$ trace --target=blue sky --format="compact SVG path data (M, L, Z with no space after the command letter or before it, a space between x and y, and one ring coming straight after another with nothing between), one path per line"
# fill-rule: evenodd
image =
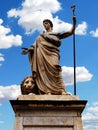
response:
M9 102L9 100L17 98L20 93L20 84L25 77L31 75L30 64L29 66L28 56L21 55L21 47L28 47L33 44L36 38L44 29L42 25L43 19L48 18L52 20L54 24L54 32L62 32L67 31L71 28L72 24L72 14L71 5L75 3L76 7L75 13L77 18L77 25L75 34L76 38L76 62L77 94L81 100L88 100L86 107L82 115L83 121L83 126L84 130L98 130L98 82L97 77L98 79L98 73L97 69L98 65L98 20L97 22L98 16L97 14L98 10L98 0L40 0L0 0L0 130L13 130L14 122L14 113ZM62 40L62 44L60 48L61 59L60 60L60 64L62 67L62 73L63 77L66 87L67 91L74 94L73 85L73 38L72 36Z

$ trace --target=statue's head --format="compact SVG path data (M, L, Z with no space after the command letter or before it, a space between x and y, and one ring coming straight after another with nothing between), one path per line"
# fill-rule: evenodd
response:
M29 76L27 77L22 81L21 86L21 93L24 95L26 95L30 93L33 93L33 90L35 86L34 81L32 76Z
M43 21L43 25L45 22L48 22L53 30L53 25L52 21L48 19L44 19Z

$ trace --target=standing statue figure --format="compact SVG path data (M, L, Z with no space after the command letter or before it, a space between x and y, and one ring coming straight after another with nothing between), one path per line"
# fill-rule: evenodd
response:
M61 39L65 38L72 35L74 33L76 25L76 16L73 16L73 25L71 30L67 32L61 33L54 33L52 32L53 28L53 24L49 19L45 19L43 22L43 25L46 31L39 35L36 40L34 44L29 48L23 48L22 54L27 54L28 52L30 64L31 66L33 82L35 85L37 94L49 94L60 95L67 94L64 83L62 78L61 71L61 67L59 64L60 59L59 48L61 44Z

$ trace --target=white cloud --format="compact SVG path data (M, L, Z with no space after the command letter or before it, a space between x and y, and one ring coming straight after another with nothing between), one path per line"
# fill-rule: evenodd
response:
M84 20L82 23L77 26L75 33L79 35L86 35L87 31L87 24Z
M19 35L13 36L15 35L11 34L11 32L10 28L6 27L3 26L2 23L3 25L3 21L4 20L0 19L0 49L4 49L9 48L13 46L20 46L22 43L22 37Z
M67 23L59 19L58 16L56 16L53 21L54 26L53 29L54 32L60 32L69 31L71 29L72 25L73 24Z
M94 102L96 103L90 104L92 105L88 107L85 114L82 116L83 122L84 130L98 130L98 102Z
M93 75L83 66L81 67L76 67L76 82L78 83L79 82L83 82L91 80L91 79ZM66 85L72 85L74 82L74 68L73 67L69 67L63 66L62 69L62 74L64 81Z
M70 28L71 30L72 24L65 22L59 19L59 17L57 16L54 17L53 14L60 10L61 10L61 5L58 0L38 0L40 1L32 0L26 0L22 3L21 8L16 9L16 8L9 10L7 14L8 14L8 17L13 17L18 18L18 24L24 28L26 32L26 34L31 34L35 32L36 31L42 31L43 29L43 23L42 25L43 20L48 18L48 19L52 20L52 21L54 25L53 31L57 32L61 32L68 31ZM81 22L83 23L79 24L76 30L76 34L83 35L87 34L86 33L87 26L86 22Z
M0 62L5 60L4 57L4 56L1 52L0 54Z
M4 56L1 52L0 54L0 66L2 66L2 63L1 62L5 61Z
M20 86L18 85L13 85L9 86L3 86L5 87L1 86L0 87L0 101L7 101L13 99L17 99L18 95L21 93L20 90Z
M0 61L4 61L4 57L1 57L0 55Z
M42 25L42 21L47 18L51 19L52 21L53 19L53 18L52 14L55 13L61 9L60 3L56 0L42 0L38 1L34 0L25 0L22 4L22 5L21 9L12 9L9 11L8 12L8 17L19 17L18 24L22 26L26 31L26 33L31 33L37 30L39 31L43 29Z
M98 38L98 29L97 27L95 31L90 31L90 34L94 37Z

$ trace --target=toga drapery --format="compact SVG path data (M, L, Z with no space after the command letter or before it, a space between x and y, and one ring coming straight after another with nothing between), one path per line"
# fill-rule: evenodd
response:
M61 43L59 37L60 34L58 33L42 33L36 40L34 46L34 50L33 54L31 51L29 54L29 58L34 79L36 83L38 90L43 93L60 94L63 92L66 92L62 77L61 72L61 68L59 64L60 56L58 47L59 47Z

